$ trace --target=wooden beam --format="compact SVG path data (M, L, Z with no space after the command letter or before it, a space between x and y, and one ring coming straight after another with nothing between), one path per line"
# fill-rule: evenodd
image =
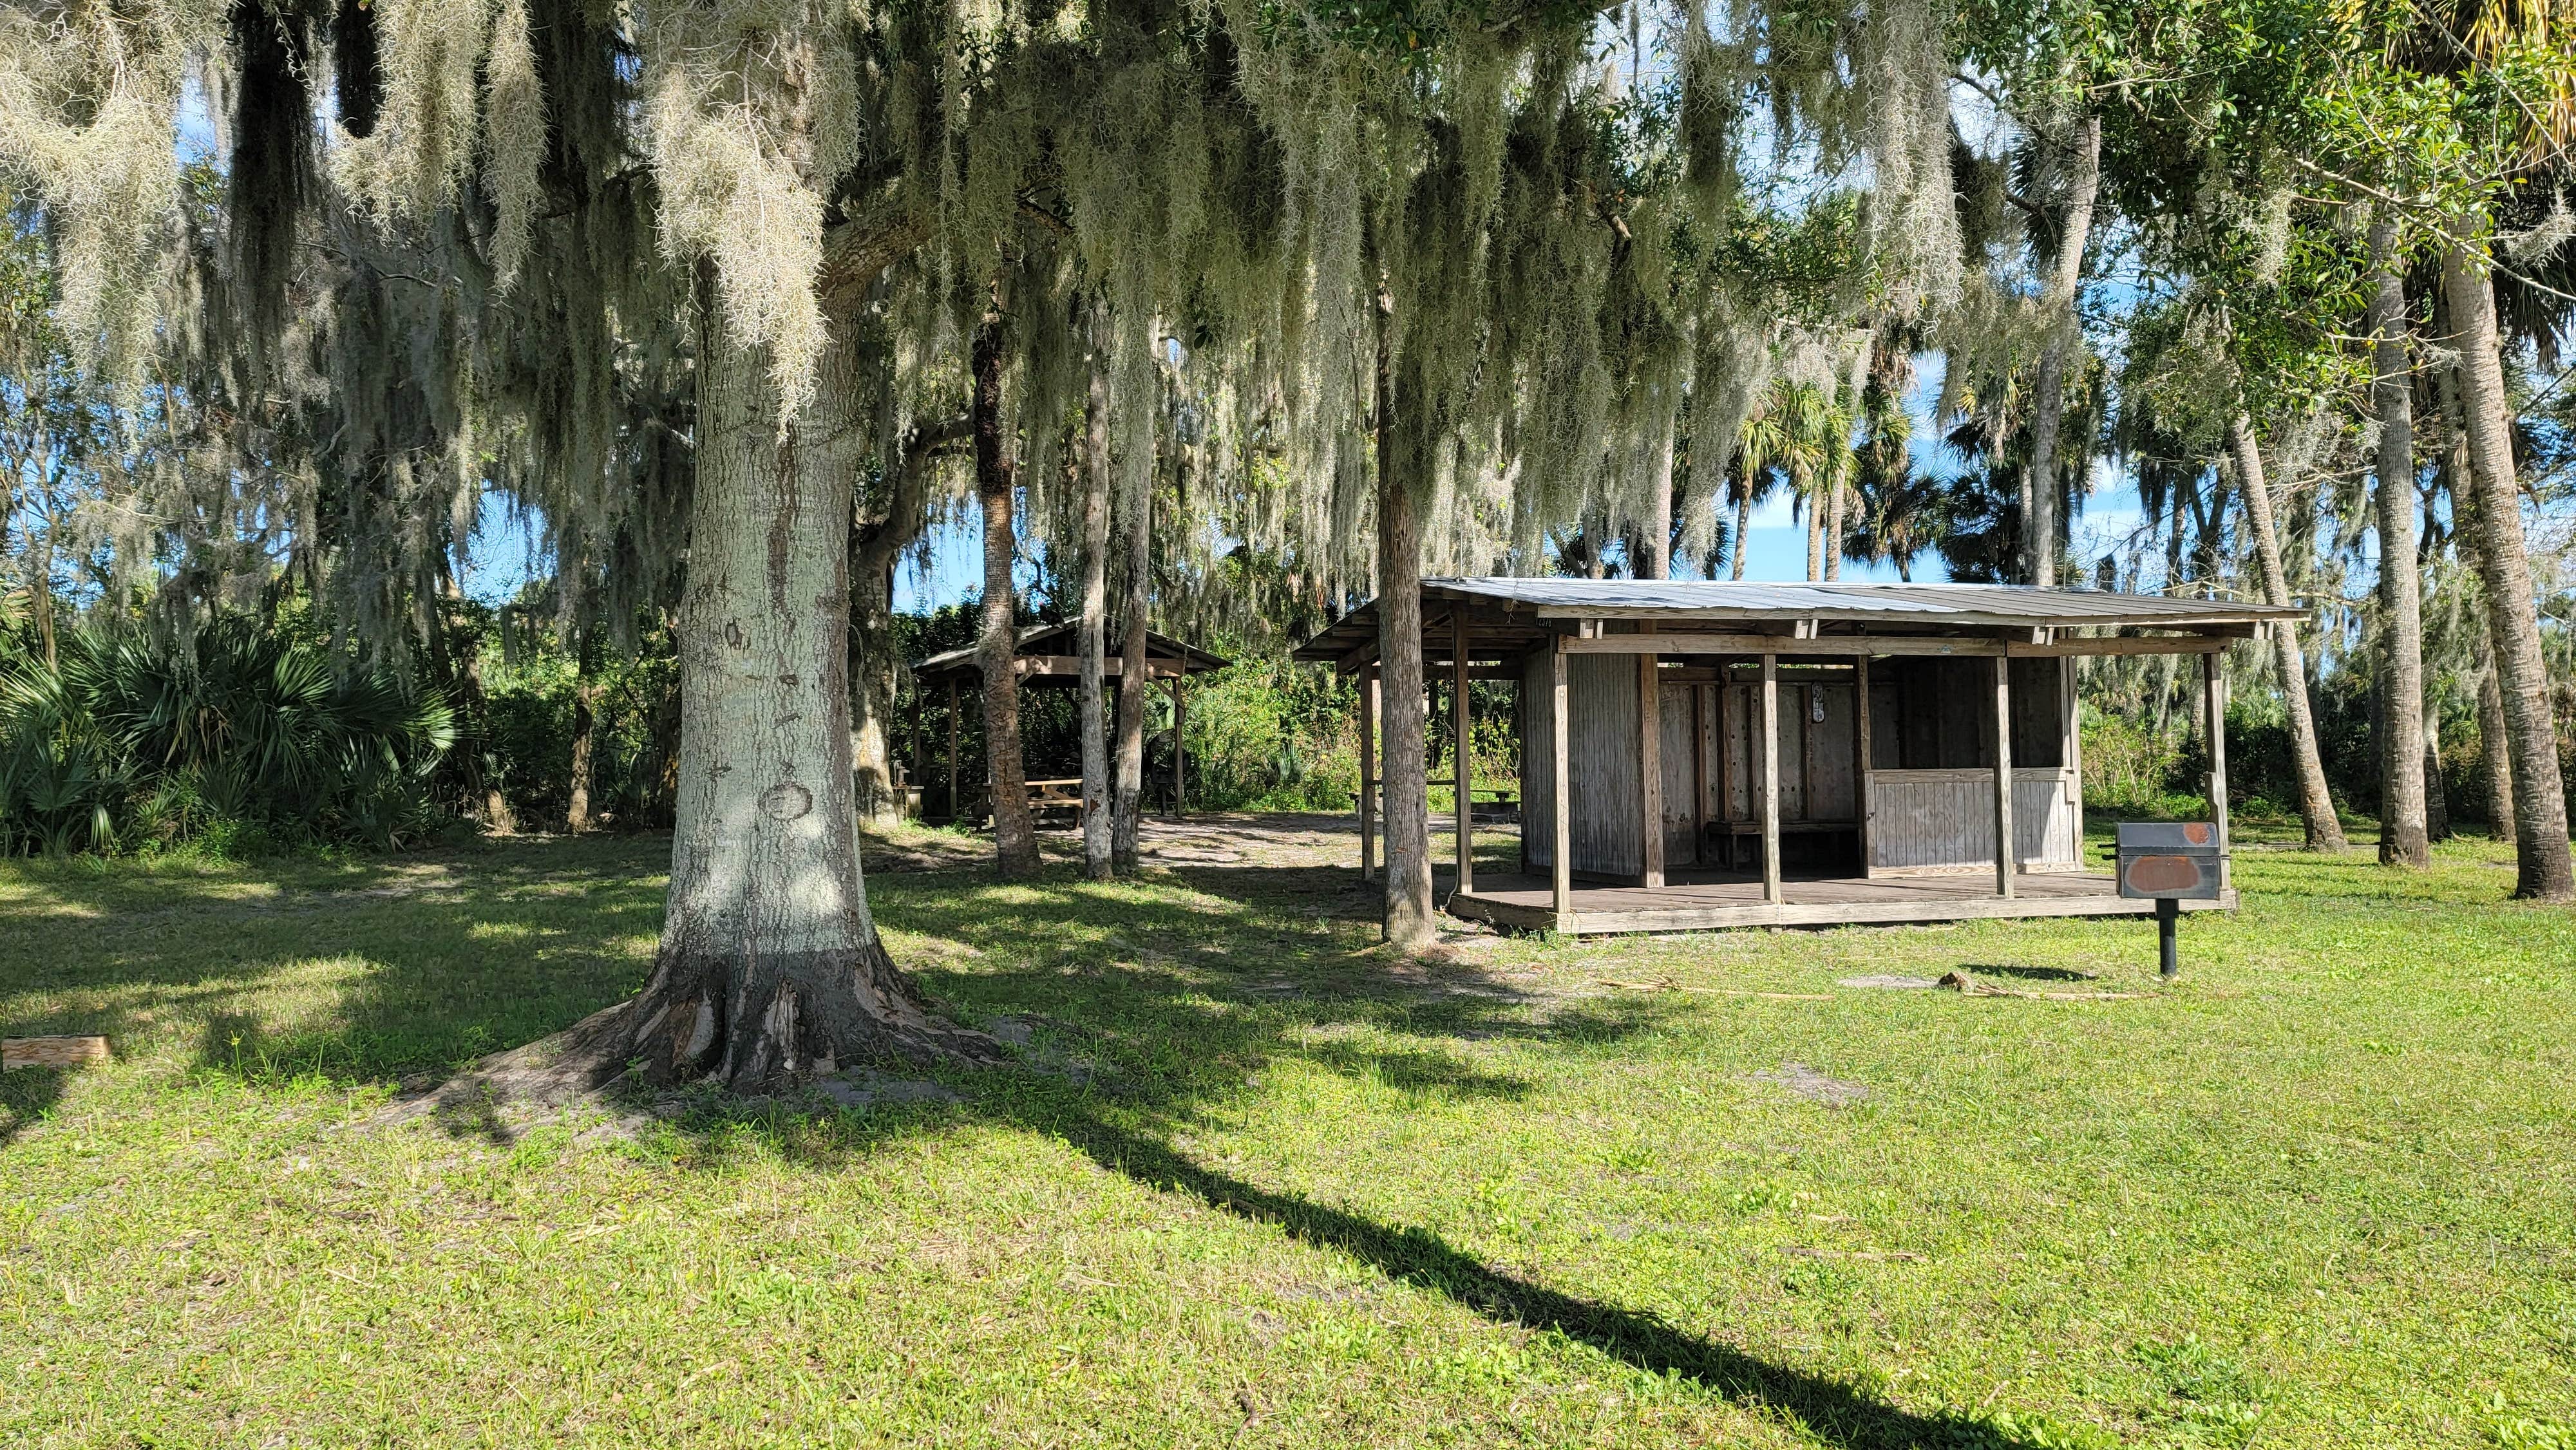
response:
M1568 745L1569 718L1566 657L1561 636L1551 654L1553 729L1551 733L1553 785L1551 807L1552 850L1551 855L1552 897L1555 912L1560 919L1570 910L1571 888L1570 775Z
M950 810L949 821L953 824L961 818L962 798L959 777L959 742L960 734L958 681L952 674L948 681L947 698L948 735L947 744L947 782L950 794Z
M1452 609L1452 622L1456 643L1452 665L1453 717L1453 786L1455 797L1454 827L1457 868L1456 891L1472 891L1473 884L1472 794L1473 790L1473 765L1471 752L1470 675L1467 658L1467 618L1463 611Z
M0 1071L39 1068L67 1069L110 1062L109 1038L101 1035L50 1035L0 1039Z
M1873 766L1872 720L1870 697L1870 658L1865 655L1856 657L1854 687L1855 782L1856 795L1855 812L1858 823L1857 838L1860 872L1865 879L1871 870L1871 818L1870 785Z
M1932 620L1885 611L1844 611L1825 616L1812 609L1761 609L1734 605L1703 608L1660 608L1645 610L1619 605L1562 605L1533 609L1531 618L1542 622L1587 624L1652 619L1668 626L1715 623L1777 624L1794 628L1805 622L1861 626L1924 623L1946 626L2027 631L2035 625L2030 615L1977 609L1948 609ZM2188 611L2159 615L2111 609L2094 615L2057 618L2039 626L2057 629L2098 628L2207 629L2220 626L2257 627L2276 614L2296 614L2256 605L2237 611Z
M1378 685L1374 674L1369 674L1359 684L1359 727L1360 785L1359 798L1360 869L1363 882L1375 879L1375 825L1377 800L1375 743Z
M2129 656L2175 654L2203 654L2225 650L2235 639L2213 634L2163 636L2081 637L2058 638L2046 643L2009 642L2005 653L2016 658L2036 658L2090 656Z
M2015 853L2013 803L2013 774L2011 764L2010 660L1998 656L1994 662L1994 706L1997 738L1993 773L1997 846L1995 856L1997 895L2002 898L2015 897Z
M2231 886L2232 864L2229 855L2230 827L2226 763L2225 711L2227 690L2218 655L2204 656L2203 667L2204 710L2210 767L2206 789L2220 855L2220 886L2223 893Z
M1756 785L1762 832L1763 900L1776 906L1782 901L1781 841L1780 836L1778 738L1778 681L1776 656L1766 654L1762 660L1760 739L1760 773Z
M1081 663L1079 656L1065 655L1019 656L1015 661L1015 672L1024 676L1079 676ZM1177 678L1184 672L1179 661L1148 659L1145 673L1149 679ZM1115 656L1104 659L1103 666L1106 676L1117 677L1123 675L1123 660Z
M2006 652L2003 640L1973 637L1948 638L1841 636L1809 639L1754 633L1663 633L1651 635L1609 634L1565 638L1565 648L1576 653L1697 655L1716 654L1818 656L1846 659L1862 649L1876 655L1995 656Z

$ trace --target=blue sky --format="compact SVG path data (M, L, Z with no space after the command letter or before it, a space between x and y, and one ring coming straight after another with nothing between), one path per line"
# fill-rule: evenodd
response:
M897 571L896 609L911 613L963 601L981 591L981 520L968 510L959 522L932 531L925 568L908 564ZM495 603L515 593L532 573L527 525L507 508L487 505L469 557L465 587L477 599ZM2092 495L2075 524L2075 557L2096 558L2139 522L2140 509L2132 478L2108 459L2096 461ZM1785 498L1775 497L1755 510L1745 577L1766 582L1799 581L1806 577L1806 533ZM1949 478L1958 472L1962 462L1939 440L1930 416L1941 386L1942 360L1935 354L1918 359L1918 387L1908 403L1915 424L1909 446L1916 471ZM1915 561L1914 577L1924 582L1948 578L1938 554L1927 553ZM1892 567L1845 564L1843 577L1853 580L1895 580Z

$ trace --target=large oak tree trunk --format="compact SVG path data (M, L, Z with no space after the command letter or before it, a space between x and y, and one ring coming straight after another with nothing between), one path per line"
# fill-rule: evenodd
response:
M836 331L812 400L783 426L765 351L731 342L712 304L702 309L697 466L679 641L683 685L679 780L668 905L654 975L596 1054L615 1066L633 1058L651 1081L707 1075L741 1088L870 1057L989 1056L990 1043L935 1021L917 990L890 962L869 916L857 850L846 677L850 499L865 437L853 408L863 394L851 349Z
M2518 868L2516 896L2554 901L2576 899L2576 860L2572 860L2564 790L2520 511L2520 501L2510 435L2513 416L2501 369L2493 294L2483 255L2472 256L2465 245L2452 247L2444 259L2444 290L2460 354L2459 381L2475 493L2474 554L2491 620L2496 671L2510 756Z
M2059 242L2048 298L2051 330L2040 355L2033 408L2030 457L2025 472L2029 507L2024 516L2025 579L2038 586L2056 585L2060 452L2066 374L2082 337L2075 306L2099 188L2101 123L2098 116L2085 119L2075 142L2065 226Z
M1110 448L1106 360L1095 352L1089 377L1081 513L1081 609L1078 646L1080 662L1079 712L1082 767L1082 836L1086 874L1093 880L1109 880L1113 871L1110 765L1104 718L1106 571L1109 537Z
M1436 942L1429 843L1419 515L1416 465L1424 422L1411 397L1397 398L1389 348L1387 304L1382 298L1378 320L1376 454L1382 739L1381 743L1386 855L1384 937L1401 950L1418 951Z
M2332 853L2348 849L2323 771L2308 690L2305 665L2295 622L2284 620L2270 623L2292 740L2293 758L2308 849ZM2236 464L2247 521L2253 533L2259 570L2267 602L2280 608L2291 605L2268 483L2250 418L2240 412L2230 425L2229 444Z
M2413 385L2408 350L2408 314L2401 269L2394 255L2394 219L2376 219L2369 239L2379 270L2372 302L2377 406L2381 431L2376 463L2376 510L2380 557L2379 592L2382 609L2383 727L2381 734L2381 863L2422 867L2430 865L2424 762L2421 601L2415 529L2416 493L2412 419Z
M988 314L973 343L974 386L973 425L977 493L982 515L984 576L979 654L985 749L999 872L1006 879L1034 873L1038 865L1034 820L1027 796L1020 729L1013 572L1016 556L1013 516L1013 478L1006 445L1002 404L1002 319L997 313Z
M1115 792L1112 815L1113 861L1116 870L1133 871L1138 867L1145 763L1143 722L1149 681L1146 660L1151 574L1152 461L1129 458L1123 466L1124 496L1117 502L1125 525L1124 556L1126 586L1122 620L1121 673L1116 707Z

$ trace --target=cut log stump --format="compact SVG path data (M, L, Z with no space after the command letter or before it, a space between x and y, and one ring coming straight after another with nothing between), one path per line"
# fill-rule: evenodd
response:
M0 1039L0 1070L47 1067L67 1068L106 1063L110 1058L108 1039L100 1035L59 1035Z

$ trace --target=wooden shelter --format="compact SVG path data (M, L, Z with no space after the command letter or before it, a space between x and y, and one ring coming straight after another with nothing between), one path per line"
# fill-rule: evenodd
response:
M1519 684L1521 839L1517 872L1480 880L1471 857L1473 818L1460 791L1453 914L1517 928L1583 933L2032 916L2150 914L2153 903L2121 899L2111 876L2085 870L2074 660L2085 655L2199 654L2207 719L2224 720L2224 685L2216 654L2297 611L2226 601L1976 584L1811 584L1446 577L1423 582L1424 672L1466 699L1470 679L1508 679ZM1372 739L1380 624L1373 604L1352 611L1297 652L1361 677L1362 741ZM2227 824L2223 731L2211 736L2208 794L2223 846ZM1375 793L1363 750L1362 872L1373 866ZM1458 759L1466 758L1467 710L1451 710Z
M911 724L911 757L916 780L927 782L930 772L923 750L923 702L944 686L947 707L945 764L952 820L966 795L959 787L960 693L981 700L982 677L980 646L968 646L934 655L912 665L916 686ZM1174 754L1171 778L1173 811L1179 813L1186 781L1186 755L1181 727L1186 719L1185 678L1226 668L1230 661L1149 630L1146 636L1145 666L1148 680L1168 680L1174 709ZM1037 626L1022 632L1015 648L1014 667L1024 688L1079 689L1081 672L1077 623ZM1080 807L1080 778L1028 779L1034 808ZM1104 679L1113 688L1123 675L1122 634L1114 625L1108 630L1109 651L1104 661Z

